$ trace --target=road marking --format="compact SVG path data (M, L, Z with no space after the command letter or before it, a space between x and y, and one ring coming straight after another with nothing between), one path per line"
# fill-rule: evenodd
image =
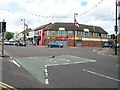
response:
M60 64L58 64L53 64L53 66L56 66Z
M7 87L0 84L0 87L7 89Z
M10 57L11 60L14 58Z
M45 68L47 68L47 65L45 65Z
M48 79L45 79L45 84L49 84L49 83Z
M46 68L45 71L46 74L48 72Z
M96 50L93 50L93 52L96 52Z
M109 79L119 82L120 82L120 80L118 79L113 78L109 76L103 75L92 71L84 69L82 69L83 71L96 75Z
M69 65L71 63L63 63L63 65ZM62 64L61 63L61 65L62 65Z
M117 65L118 68L120 65L118 64Z
M69 55L71 56L69 57L78 58L80 57L74 56Z
M0 82L0 87L4 88L8 90L18 90L16 89L10 85L6 84L7 83Z
M11 62L15 64L16 66L21 67L15 60L8 60Z
M66 59L61 59L64 61L70 62L70 60Z
M48 77L48 73L45 73L45 76Z

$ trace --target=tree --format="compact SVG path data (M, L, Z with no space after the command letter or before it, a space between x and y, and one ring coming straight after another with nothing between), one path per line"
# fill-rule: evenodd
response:
M5 39L9 40L13 37L13 33L10 32L6 32L5 37Z

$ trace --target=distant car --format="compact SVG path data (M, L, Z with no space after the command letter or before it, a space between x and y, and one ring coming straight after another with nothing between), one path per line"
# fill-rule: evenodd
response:
M18 41L15 45L20 46L25 46L27 45L23 42Z
M112 48L113 46L113 45L108 43L104 43L102 46L104 49L104 47L108 47Z
M48 47L53 48L51 47L55 47L62 48L63 46L63 45L56 42L52 42L48 44Z
M4 45L15 45L14 41L6 41L5 40Z
M4 44L5 45L10 45L10 42L9 41L5 41Z

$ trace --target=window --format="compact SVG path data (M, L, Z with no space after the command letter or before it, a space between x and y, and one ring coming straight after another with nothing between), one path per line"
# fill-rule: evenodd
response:
M27 36L29 36L29 33L27 33Z
M65 30L59 30L58 32L59 36L65 36Z
M72 31L68 31L68 36L72 36Z
M51 35L55 35L55 31L51 31Z
M82 31L78 31L78 36L81 37L83 36L83 32Z
M85 37L89 37L89 32L86 32L85 30Z

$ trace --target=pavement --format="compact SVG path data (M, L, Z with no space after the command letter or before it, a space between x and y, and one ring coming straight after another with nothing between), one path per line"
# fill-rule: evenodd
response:
M95 50L92 51L94 52L98 52L96 53L102 55L107 56L118 57L119 55L119 49L116 51L118 51L116 56L115 53L114 49L110 48L99 48Z
M0 57L5 57L10 55L6 53L4 49L4 55L2 55L2 46L0 44Z

